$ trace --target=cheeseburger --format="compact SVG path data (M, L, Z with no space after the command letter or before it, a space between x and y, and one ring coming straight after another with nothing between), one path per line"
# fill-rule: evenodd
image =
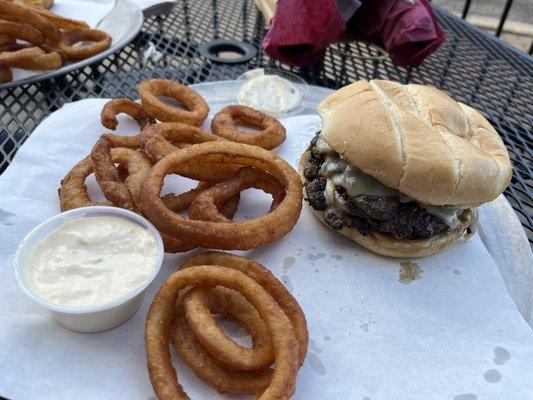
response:
M300 173L304 182L306 199L316 217L329 227L371 251L384 255L399 257L423 257L439 251L459 238L474 234L477 216L476 207L497 197L508 185L512 172L507 151L500 137L490 124L480 113L468 106L455 101L446 94L432 87L412 84L406 85L388 81L373 80L356 82L337 91L323 100L317 109L322 121L322 130L315 135L300 161Z

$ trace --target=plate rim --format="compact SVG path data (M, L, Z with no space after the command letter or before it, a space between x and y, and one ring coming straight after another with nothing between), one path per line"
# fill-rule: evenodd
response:
M17 87L57 77L82 68L101 60L112 54L116 53L123 48L134 39L141 30L144 19L143 12L138 4L129 0L116 0L114 6L109 13L100 23L106 19L116 8L124 5L125 6L135 11L137 17L134 25L132 23L132 28L121 40L114 44L106 50L93 56L65 66L55 70L32 76L22 79L5 83L0 85L0 90L3 90Z

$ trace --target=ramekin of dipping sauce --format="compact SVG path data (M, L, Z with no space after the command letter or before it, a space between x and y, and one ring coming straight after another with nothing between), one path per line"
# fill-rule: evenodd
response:
M22 290L33 300L47 309L58 323L71 330L82 332L98 332L114 328L129 319L141 306L147 287L154 280L162 265L164 249L160 234L149 221L134 212L114 207L95 206L75 209L56 215L37 226L24 238L17 251L14 263L15 275Z
M275 117L279 117L299 114L305 104L305 100L308 90L308 85L302 78L287 71L275 69L263 68L257 68L246 72L237 78L237 83L236 90L238 103L244 105L248 106Z

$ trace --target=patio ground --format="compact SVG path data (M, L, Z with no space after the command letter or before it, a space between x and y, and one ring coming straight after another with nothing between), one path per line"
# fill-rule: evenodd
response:
M515 0L512 5L501 35L502 39L525 52L529 51L533 38L533 0ZM505 0L473 0L466 20L494 34L505 4ZM440 6L458 15L461 15L466 0L433 0L433 4Z

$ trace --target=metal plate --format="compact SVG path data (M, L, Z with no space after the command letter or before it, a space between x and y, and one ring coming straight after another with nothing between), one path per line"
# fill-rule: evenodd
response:
M103 52L80 61L66 65L58 69L48 72L41 73L0 85L0 90L10 88L40 81L62 75L81 68L101 60L114 53L119 51L126 45L133 40L140 30L143 22L143 15L142 11L137 4L129 0L117 0L114 7L106 17L95 27L106 32L112 37L112 44L110 48ZM82 16L77 19L83 20Z

